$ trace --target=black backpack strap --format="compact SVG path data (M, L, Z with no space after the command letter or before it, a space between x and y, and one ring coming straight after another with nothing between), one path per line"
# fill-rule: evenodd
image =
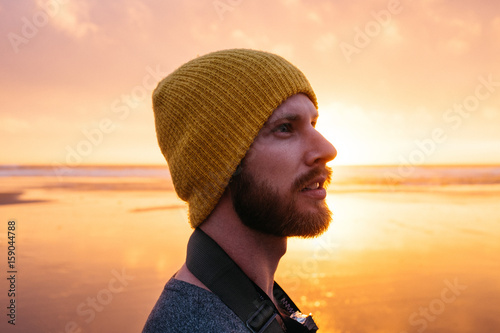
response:
M193 233L188 243L186 264L188 269L206 286L222 300L246 325L250 332L255 333L283 333L284 331L276 318L279 314L276 308L270 299L262 296L255 285L217 243L197 227Z

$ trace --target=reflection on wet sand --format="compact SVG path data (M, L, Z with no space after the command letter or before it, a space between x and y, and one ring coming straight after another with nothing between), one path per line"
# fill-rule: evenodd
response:
M500 330L500 263L497 258L500 251L500 214L498 207L500 194L499 185L474 185L454 188L441 186L399 187L393 192L376 185L363 187L358 185L350 188L334 187L329 193L328 202L334 214L333 226L320 238L311 240L289 239L288 251L278 269L277 280L297 302L304 312L313 312L322 332L441 332L494 332ZM191 230L187 222L186 207L163 180L116 179L110 178L81 178L61 184L41 177L3 178L0 188L2 216L16 219L19 226L19 269L22 279L19 287L18 308L21 315L16 328L23 332L64 332L68 324L73 324L84 332L139 332L166 281L175 273L185 258L185 246ZM115 292L110 292L110 282L119 273L130 277L125 285L113 284ZM0 326L2 333L6 327L3 321Z
M24 192L3 192L5 193L0 193L0 205L10 205L17 204L36 203L47 202L47 200L43 200L39 199L35 200L26 200L22 199L22 197Z

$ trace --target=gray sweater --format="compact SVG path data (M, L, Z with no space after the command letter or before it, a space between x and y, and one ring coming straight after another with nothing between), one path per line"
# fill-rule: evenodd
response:
M184 333L189 332L212 333L248 333L249 331L241 320L214 294L207 290L185 282L171 278L166 285L156 304L151 312L142 333L169 333L180 332Z

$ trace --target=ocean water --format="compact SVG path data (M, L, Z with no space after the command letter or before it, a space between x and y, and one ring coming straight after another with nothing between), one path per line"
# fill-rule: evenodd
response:
M463 184L500 184L500 166L495 165L485 166L439 166L333 166L334 173L333 184L340 185L367 184L390 185L440 185ZM170 179L167 166L90 166L70 167L48 166L34 166L0 165L0 177L54 177L60 180L66 177L132 177L149 178Z
M434 166L413 168L397 166L333 167L333 180L328 192L327 202L334 214L329 231L317 239L290 239L287 252L281 262L275 277L304 312L312 312L322 332L392 332L396 333L429 332L495 332L500 331L500 198L500 166ZM7 221L16 221L16 326L7 324L8 280L0 282L0 302L5 310L0 325L0 332L139 332L164 285L184 261L186 243L191 231L187 221L187 206L175 196L167 167L103 166L70 168L2 166L0 170L0 252L7 253ZM6 275L6 255L1 269Z

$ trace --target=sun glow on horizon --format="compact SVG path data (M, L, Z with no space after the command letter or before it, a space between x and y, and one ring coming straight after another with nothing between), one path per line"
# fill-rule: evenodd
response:
M364 111L358 107L349 107L337 103L333 103L319 109L320 115L318 120L317 129L327 140L333 144L337 151L337 157L330 163L337 165L363 165L384 163L383 159L379 160L375 149L370 151L365 148L374 140L371 136L375 133L370 128L370 123L364 115Z

